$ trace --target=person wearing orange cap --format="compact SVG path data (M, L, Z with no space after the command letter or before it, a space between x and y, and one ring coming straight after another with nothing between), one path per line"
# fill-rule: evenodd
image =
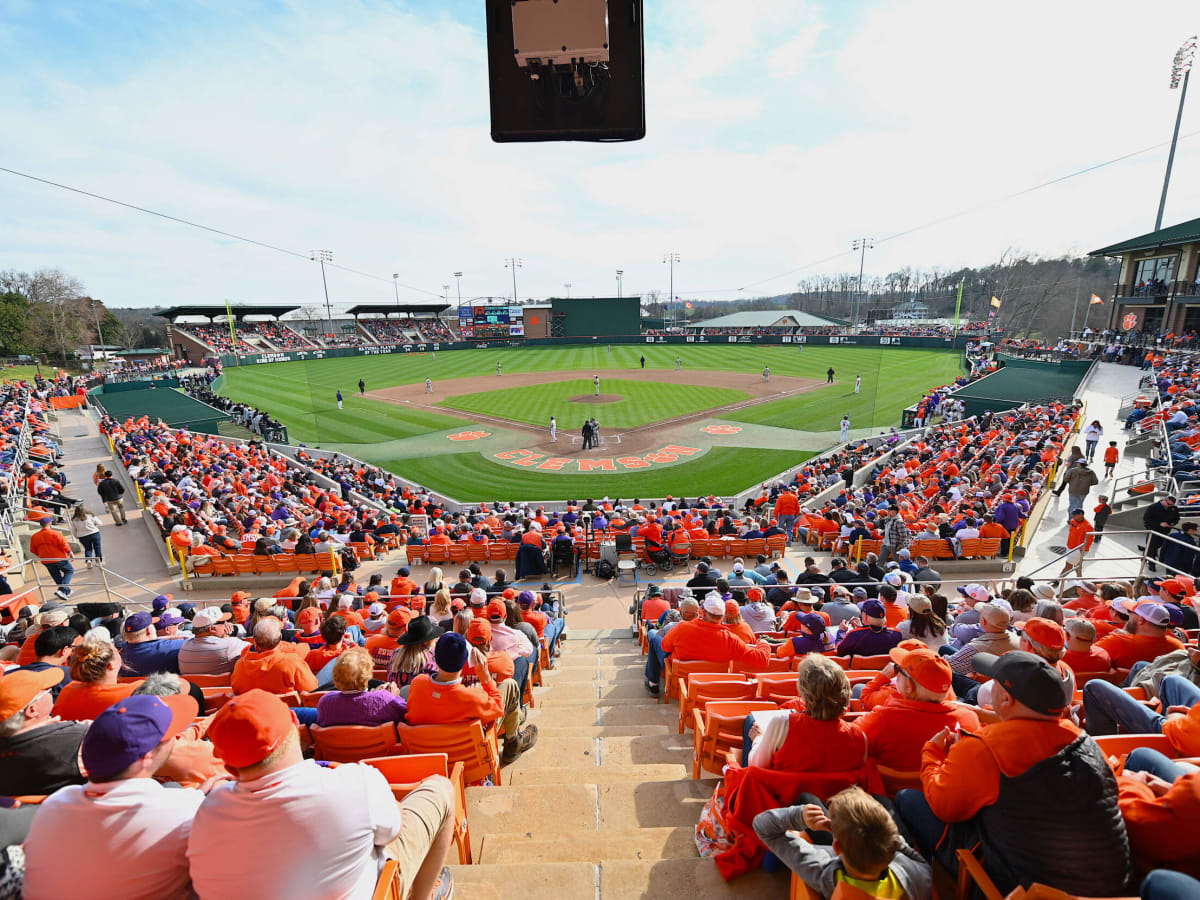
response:
M26 867L23 894L31 899L73 896L84 892L95 897L177 897L189 894L189 877L186 852L191 823L205 795L196 789L168 790L153 777L172 754L178 735L190 726L199 708L192 697L178 694L167 696L136 696L123 699L98 715L86 733L79 752L90 777L87 784L64 787L46 799L39 810L24 844ZM70 845L71 863L64 866L63 847Z
M270 693L254 690L230 700L213 718L207 735L235 781L214 786L196 813L186 851L194 890L201 897L263 896L287 900L315 897L370 897L385 859L398 861L397 896L426 900L451 896L453 880L444 863L454 836L454 787L441 775L423 779L402 801L396 802L384 776L373 767L353 763L330 768L303 759L294 712ZM230 848L255 846L268 832L288 846L286 866L230 866Z
M237 591L232 594L231 599L233 618L234 622L240 626L244 626L249 618L250 610L250 600L252 596L248 591Z
M914 649L897 647L888 652L892 662L881 674L885 677L895 679L896 694L858 720L858 725L867 737L870 757L880 764L903 771L914 772L920 768L922 749L927 741L944 728L978 729L980 724L976 713L954 702L951 668L946 660L928 647L920 646Z
M307 644L311 647L317 647L324 644L324 639L321 635L321 627L324 617L320 608L316 606L302 608L296 615L297 632L294 639L298 642Z
M472 619L465 636L468 643L477 648L486 655L488 668L494 679L499 683L514 677L514 662L510 654L492 650L492 627L486 619ZM473 672L463 669L463 684L469 686L478 683L478 679Z
M1017 626L1019 631L1018 649L1040 656L1057 669L1073 695L1076 681L1075 674L1069 665L1063 661L1066 650L1067 635L1064 627L1052 620L1040 617L1033 617ZM990 681L973 691L974 696L963 697L967 702L983 707L990 707L994 682Z
M405 632L413 616L412 610L402 607L397 607L388 614L385 630L381 633L373 635L366 640L365 647L370 654L376 667L387 667L396 651L398 644L398 640Z
M39 671L17 670L0 677L0 757L4 762L0 767L0 795L50 794L64 786L83 783L85 779L79 764L79 749L88 727L87 723L60 721L51 715L53 704L51 689L60 683L66 675L61 668L56 667Z

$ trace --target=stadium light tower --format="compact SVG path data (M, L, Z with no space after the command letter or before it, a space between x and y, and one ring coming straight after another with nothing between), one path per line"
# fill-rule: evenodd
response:
M1165 205L1184 105L1190 73L1194 60L1198 42L1198 35L1193 35L1182 44L1173 59L1170 83L1170 89L1182 88L1166 169L1163 188L1155 224L1155 232L1161 228Z
M449 305L448 295L450 284L443 284L443 299L446 304Z
M673 267L675 263L680 261L680 254L675 251L671 251L664 254L662 262L670 265L670 281L669 302L672 306L673 313L672 320L673 325L678 310L674 306L675 302L675 298L673 286Z
M622 297L622 284L623 270L617 268L616 272L617 292L618 299Z
M522 267L522 260L518 258L506 258L504 267L512 269L513 291L513 303L517 304L517 292L516 269Z
M858 279L856 295L855 322L856 326L860 324L860 310L862 291L862 281L865 262L865 253L867 249L873 249L873 239L864 237L854 241L852 245L852 250L861 251L860 264L860 271Z
M394 273L392 274L395 292L395 300L398 311L400 304L398 293L398 281L399 273Z
M461 306L461 279L463 272L459 271L453 272L456 281L458 301L458 305Z
M324 250L314 250L310 252L310 259L320 262L327 313L327 323L329 330L329 334L333 335L333 327L332 316L324 267L326 262L332 262L333 258L332 251Z

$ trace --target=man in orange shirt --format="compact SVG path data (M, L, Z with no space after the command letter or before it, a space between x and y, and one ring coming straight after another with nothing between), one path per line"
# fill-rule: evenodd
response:
M1141 871L1156 869L1172 869L1200 879L1200 771L1180 765L1157 751L1146 748L1137 748L1129 754L1118 780L1120 787L1120 805L1129 837L1134 859Z
M371 655L374 665L378 667L388 666L398 646L398 640L404 633L413 616L412 610L402 607L397 607L389 613L384 632L367 638L365 648Z
M1109 655L1113 668L1130 668L1139 661L1152 661L1165 654L1184 649L1183 643L1169 633L1171 621L1169 612L1163 605L1147 601L1139 603L1123 597L1114 603L1114 607L1128 614L1129 618L1123 630L1114 631L1098 641L1095 646Z
M472 646L476 647L487 656L488 670L500 684L514 677L514 659L509 653L492 650L492 632L490 623L485 619L473 619L466 633L467 642ZM469 687L478 682L474 674L463 670L463 684Z
M926 744L922 753L921 790L903 790L896 796L896 810L925 856L935 856L951 874L957 873L957 849L981 847L984 866L1002 895L1035 881L1078 895L1111 895L1129 889L1133 876L1128 839L1118 811L1116 778L1098 746L1062 714L1072 699L1062 675L1049 662L1029 652L1013 651L1000 656L980 652L974 660L977 671L994 679L993 703L998 722L971 733L945 728Z
M246 651L236 664L231 675L231 685L236 695L258 688L273 694L284 694L293 691L314 691L318 684L316 676L305 663L304 654L286 651L280 644L282 634L279 622L272 617L258 622L254 631L254 648ZM316 721L316 708L310 710L297 708L296 715L306 724Z
M701 616L694 620L680 623L667 632L661 643L664 654L681 660L737 661L757 670L767 670L771 656L771 647L763 641L755 645L748 645L721 624L726 612L725 603L716 591L710 591L701 604ZM659 688L658 679L662 674L657 664L657 655L652 653L646 667L646 685L651 694L657 695Z
M410 724L450 724L478 720L487 725L502 718L505 738L503 757L505 764L511 763L537 742L538 732L536 725L531 725L523 731L519 731L520 690L513 679L505 679L498 688L489 669L487 656L477 647L471 647L463 635L450 631L439 638L434 650L434 659L439 671L436 676L420 675L412 682L407 700L406 721ZM479 681L475 688L463 685L461 674L469 661Z
M68 600L71 593L70 583L73 577L74 569L71 561L75 556L63 534L52 528L53 518L49 516L44 516L38 520L41 528L30 537L30 551L39 558L57 586L55 595L64 600Z
M792 530L800 511L799 501L794 488L789 487L778 496L774 508L774 517L778 522L780 528L787 534L789 543L792 539Z
M1074 569L1081 569L1082 560L1085 553L1091 548L1093 541L1093 525L1086 520L1083 508L1074 508L1071 512L1068 522L1068 533L1067 544L1068 550L1072 551L1064 561L1064 567L1059 576L1065 575Z
M1112 684L1098 679L1090 680L1083 690L1087 732L1095 735L1117 734L1119 729L1130 734L1164 734L1180 758L1200 755L1200 688L1183 676L1167 674L1160 682L1158 691L1162 713L1147 706Z

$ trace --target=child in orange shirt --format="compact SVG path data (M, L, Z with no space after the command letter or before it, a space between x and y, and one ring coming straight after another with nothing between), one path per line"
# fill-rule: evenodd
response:
M1116 441L1110 441L1104 453L1104 462L1105 466L1104 477L1107 478L1112 476L1119 458L1119 454Z

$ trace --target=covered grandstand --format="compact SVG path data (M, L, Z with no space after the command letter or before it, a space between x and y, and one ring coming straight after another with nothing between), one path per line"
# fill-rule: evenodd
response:
M711 333L736 333L753 334L772 333L787 334L810 329L831 330L839 329L849 324L843 320L812 314L797 310L765 310L739 312L685 325L687 331L694 334Z

